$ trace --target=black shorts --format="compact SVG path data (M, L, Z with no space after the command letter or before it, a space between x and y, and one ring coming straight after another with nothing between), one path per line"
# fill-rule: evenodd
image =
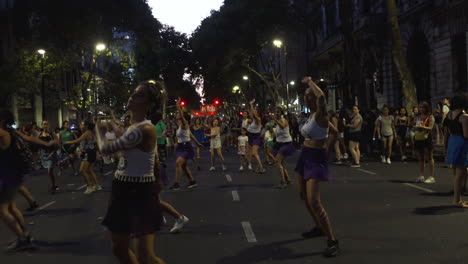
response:
M414 142L414 146L415 150L422 151L426 149L431 150L433 150L434 147L433 146L432 137L430 133L428 137L428 138L424 140L415 140Z
M356 131L358 132L350 132L349 135L349 141L358 142L360 142L361 138L361 131Z
M81 152L80 157L82 161L88 161L90 163L95 163L97 159L97 154L96 150L88 150L84 152Z
M160 187L157 182L147 183L131 183L114 180L112 184L112 189L111 196L107 212L102 224L106 226L110 232L131 234L134 236L141 236L155 233L160 229L162 222L162 209L160 205L159 195Z

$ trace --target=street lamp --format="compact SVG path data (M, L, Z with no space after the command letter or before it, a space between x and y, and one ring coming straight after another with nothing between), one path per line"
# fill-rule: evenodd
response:
M234 94L235 93L239 91L240 89L240 87L238 86L234 86L233 89Z
M97 118L97 113L98 95L98 90L96 82L97 66L97 60L96 55L93 55L94 61L94 74L93 78L94 86L94 99L95 111L95 115ZM106 45L102 43L97 43L95 47L95 48L97 52L95 53L98 53L106 49Z
M44 63L45 55L46 51L44 49L40 49L36 51L41 55L42 55L41 60L41 90L42 108L42 120L45 120L46 116L45 115L45 87L44 68Z
M280 40L276 39L273 41L273 43L277 48L281 48L283 44L284 43Z
M244 75L243 78L243 80L249 80L249 77Z
M106 45L102 43L98 43L96 46L96 50L99 51L101 51L105 49L106 47Z
M285 66L284 67L286 83L287 93L287 110L289 113L289 92L288 73L287 52L286 45L283 45L283 43L281 40L275 39L273 42L274 46L280 50L280 66L281 64L281 52L284 48L284 62ZM281 70L283 70L283 67L279 66L281 67ZM290 84L293 85L295 84Z

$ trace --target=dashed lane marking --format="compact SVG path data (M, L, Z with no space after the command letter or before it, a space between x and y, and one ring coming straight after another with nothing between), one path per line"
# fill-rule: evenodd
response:
M240 198L238 193L235 189L233 192L232 190L233 201L240 201Z
M257 241L257 240L254 233L252 228L250 222L246 221L245 222L241 222L244 232L248 242L251 243L256 243Z
M413 184L407 183L403 183L404 185L418 189L429 193L434 193L434 191L423 187L418 186Z
M76 191L79 191L87 187L87 185L85 184L81 186L76 189Z
M36 211L40 211L56 203L56 201L51 201L53 202L50 202L38 208Z
M232 182L232 177L230 175L226 175L226 178L228 182Z
M106 176L114 172L112 171L108 171L110 172L107 172L103 175L107 175Z
M376 175L376 173L366 170L362 169L356 169L359 171L373 175Z

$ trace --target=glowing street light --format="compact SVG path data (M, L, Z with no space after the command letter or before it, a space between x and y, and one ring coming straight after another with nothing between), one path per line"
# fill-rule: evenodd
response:
M281 48L283 44L284 43L280 40L277 40L277 39L273 41L273 43L277 48Z
M295 84L295 81L291 81L290 84L292 86L296 85Z
M44 49L40 49L36 51L43 56L43 58L46 52Z
M324 82L325 81L322 77L320 80L320 82Z
M247 76L243 76L243 80L248 80L250 78Z
M96 50L99 51L101 51L105 49L106 47L106 45L102 43L98 43L96 46Z
M234 86L232 90L234 94L235 93L237 92L241 89L240 88L239 86Z

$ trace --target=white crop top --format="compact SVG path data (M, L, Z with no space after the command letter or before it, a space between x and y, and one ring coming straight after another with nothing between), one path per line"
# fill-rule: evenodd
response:
M249 122L248 124L249 120L247 119L243 120L242 119L242 123L241 127L247 129L249 126Z
M257 123L255 120L253 121L252 122L247 129L248 132L256 134L261 133L262 126L257 124Z
M176 135L178 143L186 143L191 141L190 134L190 129L185 130L180 127L179 127L176 132Z
M277 142L281 143L292 142L292 138L290 134L289 126L282 128L281 128L278 124L275 129L276 139Z
M151 121L147 120L130 126L123 135L116 140L109 144L105 144L103 147L104 151L111 152L121 150L123 155L119 162L117 169L114 176L117 180L127 182L138 182L142 183L147 182L152 182L156 181L154 173L155 160L157 153L157 144L155 149L150 152L146 152L139 149L138 146L141 142L143 138L142 131L137 127L144 124L151 124Z
M301 129L301 133L303 137L304 135L305 140L320 140L327 139L328 137L329 128L328 127L326 128L320 127L320 125L316 122L315 117L315 112L307 121L303 126Z

